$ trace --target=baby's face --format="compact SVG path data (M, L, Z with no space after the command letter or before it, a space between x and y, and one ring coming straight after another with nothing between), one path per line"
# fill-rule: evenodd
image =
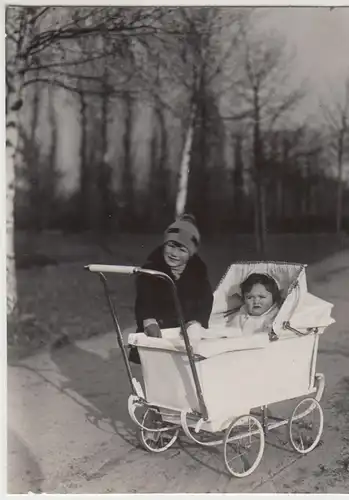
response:
M257 316L261 315L267 311L273 304L273 298L271 293L261 284L255 284L251 289L245 296L245 303L247 307L248 313L253 316Z

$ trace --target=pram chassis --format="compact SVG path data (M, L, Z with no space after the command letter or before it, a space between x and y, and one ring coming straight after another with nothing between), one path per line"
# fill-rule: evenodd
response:
M122 266L93 264L85 266L85 269L99 274L112 318L116 333L118 343L125 365L132 393L128 401L128 409L130 417L140 429L140 438L143 445L147 450L154 452L163 452L175 443L181 427L187 437L196 443L205 446L217 446L223 444L225 462L228 472L236 477L244 477L252 473L258 466L262 458L265 442L264 436L270 431L287 424L290 444L296 452L303 454L307 453L314 449L320 441L323 428L323 412L319 404L324 388L325 382L323 374L314 374L314 386L296 406L290 418L285 418L268 415L268 406L261 406L261 413L256 413L251 410L249 414L236 417L226 429L224 437L207 441L197 439L193 434L188 423L188 419L195 420L195 433L199 435L202 425L209 419L195 363L196 357L190 342L175 284L167 274L156 271L133 266ZM165 280L170 286L189 363L200 411L195 410L176 412L172 410L160 409L146 400L140 385L133 376L117 315L111 299L106 277L104 273L111 273L139 275L146 275ZM249 467L241 472L230 466L227 454L228 444L236 444L238 450L251 448L252 438L258 436L259 444L257 456ZM319 413L319 428L315 437L308 447L301 437L301 442L294 437L293 423L303 419L315 411ZM317 328L310 328L304 333L292 328L289 322L285 322L283 327L301 336L312 334L317 335ZM153 439L155 434L159 437L170 434L167 442L158 445L155 440L153 446L147 438L149 432ZM150 427L146 422L150 412L161 415L161 427L152 422ZM146 411L141 422L136 415L136 410L143 407ZM306 409L296 415L298 408L306 402ZM239 443L248 438L250 444ZM247 425L247 431L239 428ZM232 432L238 427L237 433ZM309 397L315 392L315 397ZM262 418L260 422L257 417Z

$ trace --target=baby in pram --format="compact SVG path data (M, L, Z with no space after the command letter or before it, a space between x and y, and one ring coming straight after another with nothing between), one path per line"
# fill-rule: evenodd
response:
M276 281L269 274L261 273L252 273L238 286L238 292L233 297L236 302L235 310L228 311L228 317L224 327L222 326L214 327L207 330L201 330L201 338L212 339L219 337L227 338L248 336L259 333L263 333L268 334L271 340L275 338L272 331L272 325L280 309L282 299L280 290ZM199 338L199 332L197 338Z
M243 335L248 335L256 333L271 333L272 324L280 308L281 302L281 296L280 291L276 282L272 277L266 274L253 273L248 276L240 286L243 304L239 310L232 318L230 326L240 329Z

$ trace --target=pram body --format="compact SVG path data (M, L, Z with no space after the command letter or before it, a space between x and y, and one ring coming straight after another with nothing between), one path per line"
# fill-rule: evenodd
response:
M241 417L252 419L251 410L258 408L266 409L270 404L301 397L309 402L304 416L315 410L322 414L319 404L324 386L324 375L316 373L316 365L319 337L334 320L331 316L332 304L312 295L307 289L306 266L299 264L276 262L240 262L230 266L214 293L214 302L209 327L210 337L197 341L191 345L184 328L163 330L161 339L148 337L142 333L129 335L129 344L137 347L140 355L145 393L132 377L133 393L129 401L130 416L140 425L144 435L148 428L135 417L135 409L145 402L149 407L158 409L165 424L182 427L187 436L198 442L192 431L225 432L225 457L227 444L232 442L230 430ZM278 282L283 301L273 324L273 330L277 340L271 341L267 332L244 337L226 338L232 316L239 305L239 286L244 279L253 272L270 274ZM290 422L290 419L280 419L268 426L265 410L263 416L263 432ZM239 474L227 465L229 472L239 477L253 471L258 464ZM261 431L257 430L246 433L252 436ZM255 421L249 420L249 425L259 425ZM311 447L305 448L299 452L309 452ZM216 444L224 441L210 441Z

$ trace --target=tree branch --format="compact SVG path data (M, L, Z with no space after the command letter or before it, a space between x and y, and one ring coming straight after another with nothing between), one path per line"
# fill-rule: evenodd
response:
M68 40L104 32L112 35L125 36L138 35L141 33L146 33L150 34L155 32L156 28L150 24L143 23L148 19L153 23L157 16L155 15L158 11L162 17L161 9L154 8L149 12L139 9L130 21L125 20L122 13L134 13L135 9L129 9L117 8L116 13L114 8L98 8L88 8L87 13L83 16L76 18L73 17L73 21L67 23L55 29L48 29L34 36L26 48L21 52L21 56L25 59L34 53L38 53L44 48L58 40ZM89 18L93 21L90 25L85 25ZM23 9L20 13L25 13L29 9ZM43 14L45 10L41 10L39 14Z
M41 17L52 8L50 7L43 7L36 15L32 17L31 22L33 24L37 22L40 17Z
M34 83L44 83L57 86L69 91L80 95L83 93L87 95L100 95L107 94L110 96L121 96L127 92L135 92L131 90L125 90L125 88L117 89L110 86L108 89L105 88L102 90L82 89L68 84L60 80L56 79L52 79L44 77L40 77L36 79L28 80L24 83L24 87L28 86Z
M74 66L83 65L87 63L102 59L107 58L114 55L114 52L110 52L104 53L103 52L93 57L88 57L84 59L78 59L74 61L64 61L53 63L44 64L28 68L25 72L29 72L48 69L56 67L61 67Z

